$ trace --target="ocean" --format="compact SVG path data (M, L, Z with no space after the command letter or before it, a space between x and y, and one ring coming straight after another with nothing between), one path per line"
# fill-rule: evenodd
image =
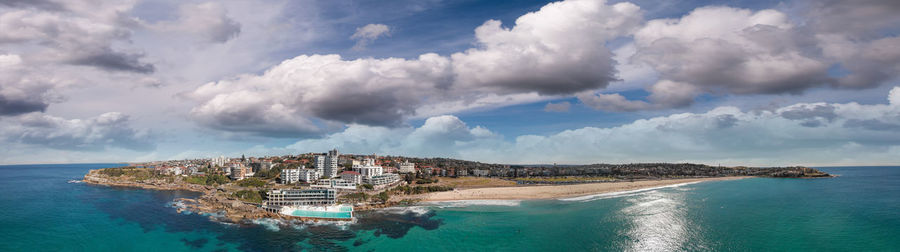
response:
M180 197L196 197L197 192L159 191L89 185L76 182L90 169L119 166L115 164L61 164L57 165L0 165L0 251L420 251L900 251L900 167L828 167L820 169L841 177L822 179L788 179L754 178L739 180L706 182L634 192L582 197L564 200L453 202L355 213L359 220L353 223L283 223L272 219L237 225L221 223L212 216L176 212L173 200Z

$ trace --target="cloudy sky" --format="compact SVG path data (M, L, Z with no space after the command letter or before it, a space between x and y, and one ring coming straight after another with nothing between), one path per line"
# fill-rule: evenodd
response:
M204 1L0 0L0 164L133 161L318 152L337 147L341 152L450 157L500 163L565 163L694 162L729 165L872 165L900 163L900 14L900 2L892 0L817 1L620 1L586 0L505 2L460 0L360 1Z

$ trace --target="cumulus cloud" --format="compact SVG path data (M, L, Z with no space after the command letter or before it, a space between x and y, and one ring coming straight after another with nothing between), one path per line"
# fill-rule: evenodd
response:
M618 37L627 35L641 23L642 15L639 7L630 3L619 3L609 6L603 1L566 1L548 4L537 11L519 17L512 28L504 28L499 20L490 20L474 30L479 47L452 55L454 70L460 86L499 93L530 92L553 95L566 94L605 87L611 81L616 80L612 52L602 44Z
M226 124L235 125L243 122L229 118L256 118L248 114L259 109L241 109L236 104L267 108L280 105L296 121L321 121L378 126L400 126L406 118L420 116L427 111L457 112L438 108L445 106L462 109L480 108L513 103L525 100L532 101L574 93L604 87L615 78L612 55L603 43L628 34L641 23L641 10L629 2L607 5L602 1L572 0L549 4L534 12L521 16L511 28L503 28L498 20L490 20L475 29L477 47L445 57L435 54L424 54L415 59L371 59L343 60L339 55L303 55L287 60L259 75L243 75L233 79L209 83L195 90L190 96L202 102L191 111L201 124L220 129ZM309 133L313 128L279 127L278 121L263 119L244 123L260 126L257 133L267 135L277 128L303 135ZM378 38L385 28L360 29L359 38ZM217 101L223 97L234 99L268 98L245 102L226 103Z
M634 39L639 49L636 58L650 65L661 74L662 78L691 84L710 92L725 92L743 94L797 92L829 82L827 71L830 65L808 50L815 44L792 23L786 14L773 10L753 11L726 7L701 7L679 19L651 20L635 34Z
M897 14L900 10L900 3L892 0L863 0L853 1L831 0L808 1L806 9L808 13L804 14L809 17L810 25L820 33L845 34L856 38L875 37L881 37L883 32L896 31L900 18Z
M571 106L571 103L564 101L565 102L553 103L547 103L544 108L545 113L546 112L568 112Z
M352 50L364 50L367 45L380 37L386 36L390 36L390 27L386 25L382 24L368 24L364 26L357 28L350 38L357 41Z
M825 48L825 52L829 55L840 60L840 66L850 73L838 78L837 82L839 86L853 88L867 88L877 86L887 81L893 80L900 76L900 37L891 37L868 41L857 42L846 36L834 35L832 34L819 36Z
M809 12L800 17L789 17L786 13L769 9L756 11L720 6L700 7L679 18L651 20L633 34L634 52L624 69L634 72L646 65L654 69L661 82L680 83L663 89L647 88L653 98L678 94L672 99L661 99L669 102L629 100L617 94L580 95L586 103L593 103L595 108L614 111L627 111L682 107L690 104L695 96L702 93L747 95L752 94L799 94L811 88L826 86L841 88L869 88L881 85L900 76L900 40L896 37L885 37L884 34L895 34L900 21L892 11L899 6L891 1L860 1L859 2L823 1L808 3ZM622 47L631 50L631 44Z
M113 147L141 151L153 150L155 146L150 140L149 132L137 130L131 127L128 115L115 112L108 112L92 118L84 119L66 119L39 113L31 113L5 119L0 122L0 136L8 142L39 146L56 149L86 151L98 151Z
M241 24L229 17L226 9L221 3L215 2L207 2L194 4L190 3L182 4L178 9L179 16L177 20L169 21L165 21L148 25L152 28L163 31L169 31L180 32L192 35L198 36L204 41L212 43L223 43L239 35L241 31Z
M190 113L203 124L214 128L225 129L239 125L248 131L254 131L263 135L277 136L287 132L293 132L297 135L304 135L320 131L314 124L303 123L302 127L298 123L318 119L338 122L388 126L398 126L404 116L412 115L416 106L426 99L443 99L436 96L436 86L442 86L450 72L448 59L434 54L425 54L414 60L396 59L360 59L347 62L337 55L303 55L283 62L260 76L247 75L232 81L222 81L203 85L192 93L192 97L207 100ZM277 108L279 116L260 117L261 111ZM290 127L282 127L282 121L296 123Z
M0 30L4 31L0 36L0 44L37 45L45 49L32 56L37 60L89 66L110 71L120 71L142 73L152 73L156 68L150 63L142 62L143 53L134 49L115 49L114 42L128 42L132 31L126 27L131 20L122 16L120 12L131 6L101 6L96 10L85 10L85 3L76 1L67 4L65 11L34 9L24 9L8 11L0 14Z
M522 135L509 142L485 128L470 127L454 116L430 117L420 128L406 127L393 128L352 125L344 131L328 135L320 139L302 140L286 148L301 151L316 151L335 147L348 152L425 156L446 156L490 162L511 163L616 163L661 161L720 162L733 165L772 165L856 163L888 163L900 161L896 155L900 149L900 137L894 131L900 124L900 107L893 103L889 104L861 105L856 103L800 103L771 110L759 111L743 111L735 107L719 107L703 113L683 113L637 120L620 126L606 128L588 127L564 131L549 135ZM820 127L803 126L804 119L820 118ZM900 92L900 87L894 87L891 96ZM853 154L859 154L861 158L855 159Z
M43 112L56 97L52 93L51 89L56 85L56 80L40 75L34 73L34 69L29 69L23 62L20 56L15 54L0 54L0 92L0 116L5 116L16 115L38 111Z

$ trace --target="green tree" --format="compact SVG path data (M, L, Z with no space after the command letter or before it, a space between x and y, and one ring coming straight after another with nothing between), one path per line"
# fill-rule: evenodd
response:
M376 199L377 199L382 203L386 203L390 199L390 195L385 191L386 192L382 192L376 195Z

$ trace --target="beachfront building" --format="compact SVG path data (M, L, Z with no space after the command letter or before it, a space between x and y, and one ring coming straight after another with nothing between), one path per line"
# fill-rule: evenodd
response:
M325 156L320 155L314 157L314 167L317 171L319 175L320 176L325 174L326 158Z
M292 184L298 182L300 179L300 169L283 169L281 172L281 183L284 184Z
M263 202L263 206L294 206L317 205L334 205L337 195L337 191L333 189L291 189L289 190L271 190L266 193L266 197Z
M317 188L343 189L351 190L355 190L358 184L355 182L342 179L332 178L330 179L321 179L314 184L310 187Z
M328 176L329 178L333 178L337 176L338 170L339 156L339 152L335 149L328 151L325 160L324 172L324 176Z
M367 178L363 178L363 183L367 184L371 184L377 188L380 188L400 181L400 178L398 174L390 173L386 173L388 174L383 174Z
M369 178L383 174L383 170L382 166L375 165L374 159L370 158L365 158L359 165L355 165L352 167L353 171L358 172L364 178Z
M398 172L401 173L415 173L415 164L407 161L403 161L405 162L399 163L397 164Z
M319 178L320 174L316 169L303 169L299 171L299 180L304 181L302 182L310 183L314 182Z
M361 184L362 182L362 176L359 172L353 171L345 171L340 174L340 178L345 180L355 182L353 183Z

